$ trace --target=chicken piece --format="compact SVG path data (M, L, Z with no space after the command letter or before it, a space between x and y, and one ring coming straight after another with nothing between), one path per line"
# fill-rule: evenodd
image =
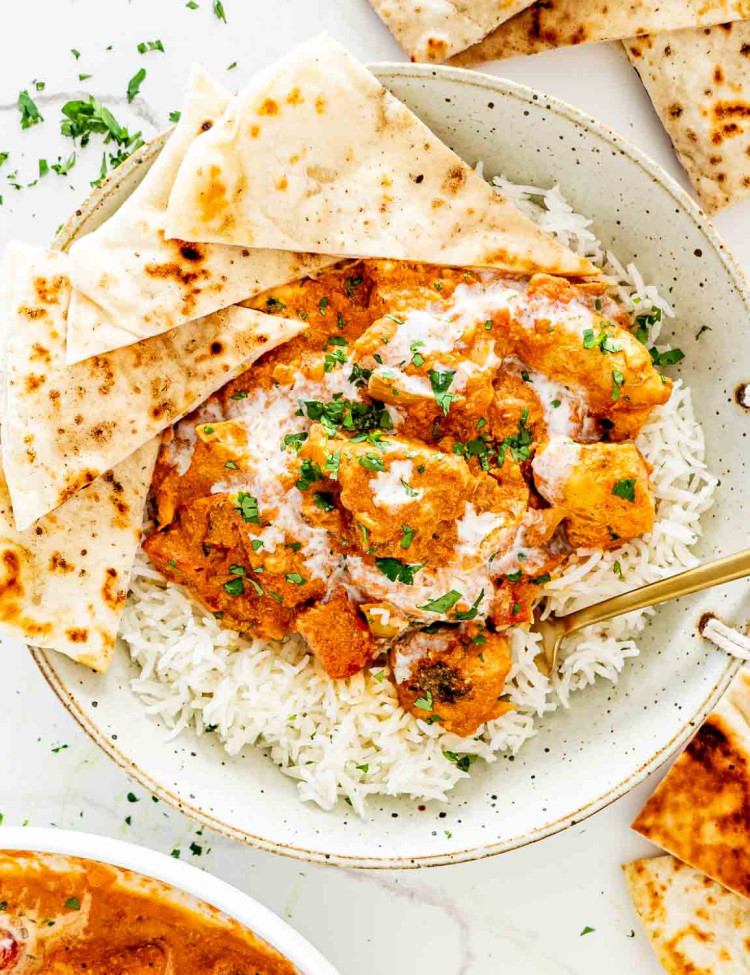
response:
M574 548L593 547L614 548L620 541L643 535L652 529L655 516L655 504L649 478L649 467L633 443L600 443L578 444L571 441L553 440L535 456L532 466L537 490L548 502L560 506L565 512L568 539Z
M297 609L325 596L326 584L322 579L311 579L305 564L304 547L292 548L298 544L292 539L268 553L257 543L263 531L260 516L249 495L241 493L236 495L216 494L201 498L182 506L170 530L152 533L144 542L143 547L156 566L169 580L183 585L228 627L279 640L290 630Z
M610 419L613 425L609 436L617 436L624 429L632 436L635 416L642 424L653 407L667 402L671 393L671 381L660 375L653 365L647 350L629 331L605 319L601 311L592 310L577 286L564 279L539 274L532 276L527 293L527 306L519 316L511 318L510 331L518 356L529 365L556 382L585 394L592 414ZM619 426L616 418L633 413L629 427Z
M315 424L300 452L323 470L332 465L330 458L335 457L338 464L337 478L341 488L340 503L350 513L357 527L356 542L362 553L376 549L378 555L391 555L396 558L408 557L410 562L431 560L446 561L451 557L456 541L456 522L472 493L475 481L461 457L429 449L422 442L375 436L360 442L341 439L329 440L323 428Z
M396 642L390 650L390 660L400 705L416 717L426 720L439 721L442 729L464 737L474 734L479 726L502 715L513 707L500 699L511 664L509 641L504 636L486 631L478 623L468 623L456 628L445 628L432 633L419 631Z
M368 392L372 398L406 410L414 435L427 439L437 420L442 430L462 436L473 435L476 422L486 414L493 397L492 381L497 364L493 337L480 322L467 323L443 310L410 310L403 319L394 314L375 321L354 344L352 354L358 365L369 371Z
M367 666L375 650L375 644L367 626L344 590L335 593L327 602L317 604L301 613L296 620L295 629L303 637L314 654L322 664L329 676L336 679L349 677Z
M531 431L533 442L538 444L553 436L566 436L578 438L581 432L586 413L585 405L582 398L513 357L507 357L501 364L494 381L494 396L488 412L489 432L494 440L501 442L518 434L523 425Z

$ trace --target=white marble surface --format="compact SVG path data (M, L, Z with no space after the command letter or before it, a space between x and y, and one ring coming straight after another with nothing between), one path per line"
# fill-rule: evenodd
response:
M355 872L309 865L246 848L208 832L152 800L94 747L58 704L22 646L6 641L0 650L0 808L5 824L57 825L130 839L166 852L179 848L181 855L247 891L293 923L347 975L411 975L415 970L433 975L628 975L660 971L636 922L620 874L620 863L654 851L627 827L655 784L656 777L585 823L542 843L483 862L414 872ZM102 153L92 144L65 178L49 173L37 186L18 191L8 186L7 174L18 170L21 184L35 180L40 156L51 162L70 153L70 143L59 136L60 107L69 98L94 94L114 110L119 120L150 135L164 127L170 110L178 108L190 61L199 60L230 87L323 27L365 60L402 60L402 54L364 0L224 0L227 25L213 17L210 0L191 10L180 0L5 0L0 6L0 151L12 153L0 172L0 246L13 236L39 244L48 242L97 176ZM490 66L489 71L534 86L575 104L632 140L687 185L635 73L617 45L594 45ZM750 271L750 200L719 216L716 223L741 263ZM21 88L31 89L46 122L22 132L16 103ZM139 96L130 107L124 98L128 81L142 65L148 71ZM138 55L137 42L161 39L167 52ZM44 92L34 93L34 79L46 82ZM191 842L203 848L200 856L190 852ZM79 73L93 75L81 83Z

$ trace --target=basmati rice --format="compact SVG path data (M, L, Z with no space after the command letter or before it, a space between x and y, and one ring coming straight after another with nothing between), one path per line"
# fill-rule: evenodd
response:
M510 632L513 664L505 687L515 710L490 723L476 736L464 740L402 712L386 666L373 667L348 680L332 681L296 635L276 644L244 638L225 629L177 586L167 585L142 554L135 568L121 634L140 673L132 681L133 691L174 736L190 728L195 734L215 733L229 754L236 755L247 745L261 746L283 773L297 780L299 798L330 811L343 796L361 816L371 795L407 795L413 798L447 800L454 785L470 773L445 756L470 755L492 763L501 752L514 754L536 731L538 719L561 706L569 707L572 694L601 678L615 683L628 658L639 654L634 637L645 626L650 610L632 613L568 640L559 672L551 680L541 674L534 663L541 638L518 627ZM540 588L540 596L547 596L546 613L563 613L695 565L691 547L700 535L700 516L711 506L716 480L705 468L703 432L694 415L690 392L678 379L668 404L656 409L635 442L654 468L652 482L657 503L655 528L648 536L628 541L615 551L581 550L561 575ZM556 187L546 190L495 179L493 184L542 227L574 251L597 263L612 280L621 303L631 312L650 316L649 342L655 343L665 318L674 316L670 306L630 263L626 268L597 241L588 218L574 212Z

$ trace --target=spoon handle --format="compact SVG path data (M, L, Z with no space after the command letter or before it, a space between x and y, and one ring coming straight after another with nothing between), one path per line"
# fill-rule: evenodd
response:
M696 567L610 598L576 611L562 618L566 624L566 632L571 633L589 625L599 623L635 610L657 605L666 601L736 580L750 575L750 548L734 554Z

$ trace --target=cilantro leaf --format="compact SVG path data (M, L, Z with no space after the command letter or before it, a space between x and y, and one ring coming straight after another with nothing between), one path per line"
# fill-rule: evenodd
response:
M19 93L18 100L18 107L21 115L20 120L22 129L27 129L43 121L43 117L39 111L37 106L29 94L28 90L24 89Z
M423 564L408 564L394 558L388 557L384 557L375 559L377 568L391 581L396 582L400 582L407 585L413 585L415 574L423 568Z
M455 371L447 370L441 372L434 370L429 370L429 379L435 398L437 405L442 409L443 415L447 416L449 412L451 403L456 399L455 395L448 392L455 376Z
M246 492L239 492L237 496L237 503L234 510L239 511L244 522L256 524L260 525L258 502L256 498Z
M612 495L619 497L632 503L635 503L635 492L636 478L619 479L612 488Z
M128 84L127 91L127 100L130 104L138 94L142 83L146 77L146 70L142 67L131 79Z
M430 601L423 605L416 607L422 610L442 614L446 613L462 598L462 594L456 590L452 589L442 596Z

